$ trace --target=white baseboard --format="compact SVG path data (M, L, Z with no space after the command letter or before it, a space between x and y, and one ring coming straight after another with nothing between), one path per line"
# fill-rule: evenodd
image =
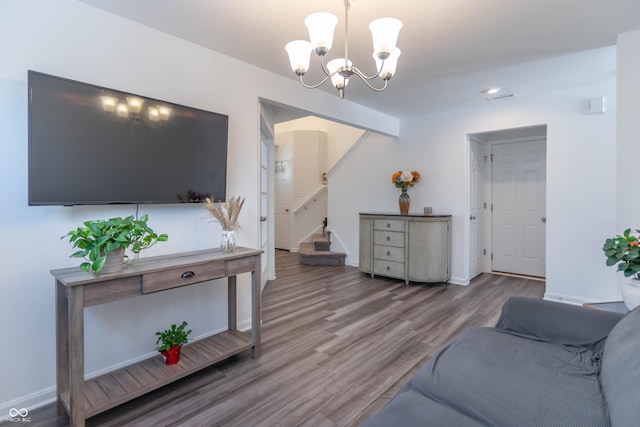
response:
M589 299L572 296L553 293L545 292L543 299L546 300L560 302L575 305L582 305L586 303L593 303L598 301Z
M450 284L465 286L469 285L470 281L466 278L455 277L451 277L449 281Z
M0 422L5 421L12 423L10 413L14 409L20 410L25 409L29 412L46 405L55 402L56 398L56 387L52 386L47 388L13 400L1 403L0 404ZM25 418L29 418L32 416L28 414ZM14 421L19 424L23 422ZM39 420L32 419L34 422Z
M24 408L30 412L36 409L56 401L56 387L52 386L44 389L15 399L10 401L0 403L0 422L6 421L11 422L9 414L12 409L21 410ZM142 361L150 358L158 354L156 350L134 358L90 373L85 376L85 380L95 378L110 372ZM238 322L238 329L242 331L246 331L251 329L251 319L246 319ZM193 338L194 341L225 331L225 328L214 331Z

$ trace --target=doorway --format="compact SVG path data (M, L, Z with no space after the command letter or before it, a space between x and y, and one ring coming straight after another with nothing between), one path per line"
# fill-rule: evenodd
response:
M493 272L544 278L546 274L546 125L504 130L469 135L469 233L468 274L469 280L483 272Z

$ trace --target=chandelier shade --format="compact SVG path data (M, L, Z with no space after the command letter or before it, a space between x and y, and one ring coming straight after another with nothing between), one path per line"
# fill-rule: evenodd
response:
M288 53L291 69L299 76L300 82L305 88L317 88L329 79L340 94L340 98L344 98L344 90L351 76L356 75L371 89L375 91L382 91L386 89L389 79L395 74L400 51L396 46L399 33L403 25L399 19L385 17L374 20L369 26L372 34L373 46L373 56L375 67L375 74L369 76L353 65L348 56L348 14L350 7L354 0L344 0L345 16L345 27L344 58L338 58L330 61L325 65L325 56L332 47L334 33L338 20L335 15L324 12L313 13L306 18L304 22L308 30L310 41L298 40L290 42L284 47ZM318 84L308 85L303 80L303 76L309 70L311 52L314 52L320 57L321 67L325 76ZM384 87L376 87L368 82L379 76L384 82Z
M389 80L395 73L398 59L401 53L400 49L396 47L391 52L387 59L383 61L378 56L374 51L373 55L372 55L375 61L377 70L380 70L378 76L384 80Z
M317 52L319 48L322 56L332 48L335 27L338 22L338 18L332 14L324 12L319 12L309 15L305 20L305 24L308 30L310 43L312 47Z
M347 86L349 79L349 73L346 75L341 74L341 71L347 70L352 67L352 62L349 60L345 60L345 58L338 58L334 59L327 64L327 68L331 76L332 85L338 89L338 90L343 89Z
M299 76L304 75L309 68L310 62L310 58L312 50L312 46L310 42L302 40L297 40L288 43L285 48L289 56L290 64L293 71Z
M369 28L372 34L374 54L379 58L384 60L388 57L396 46L398 35L403 25L400 20L393 18L379 18L370 23Z

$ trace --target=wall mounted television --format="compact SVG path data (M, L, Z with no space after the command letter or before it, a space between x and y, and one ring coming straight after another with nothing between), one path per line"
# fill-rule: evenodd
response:
M226 200L226 185L228 130L228 116L45 74L29 70L28 75L28 163L28 205L87 205L196 203L208 196L215 200Z

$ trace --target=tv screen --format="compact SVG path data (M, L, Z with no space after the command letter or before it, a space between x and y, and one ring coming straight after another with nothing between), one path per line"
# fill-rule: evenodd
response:
M29 205L73 205L195 203L209 196L216 201L226 200L226 175L228 132L228 116L36 72L28 71L29 159Z

